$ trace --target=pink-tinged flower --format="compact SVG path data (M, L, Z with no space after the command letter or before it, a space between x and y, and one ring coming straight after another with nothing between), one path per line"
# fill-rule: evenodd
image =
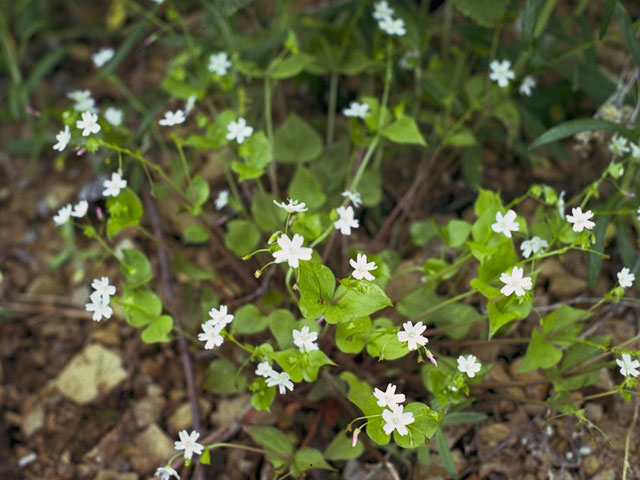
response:
M400 393L398 394L395 393L396 389L396 385L388 384L386 391L383 391L377 388L374 389L374 395L377 399L377 405L381 407L387 407L392 409L403 403L405 400L405 395Z
M519 225L516 221L517 216L516 212L512 210L508 210L504 216L503 216L501 212L497 212L495 217L496 221L495 223L491 225L492 230L497 233L502 233L508 238L512 238L511 231L519 231Z
M530 277L523 277L524 270L514 265L511 275L505 272L501 274L500 279L505 285L500 291L503 295L508 296L515 292L518 297L525 295L525 290L531 290L532 286L532 281Z

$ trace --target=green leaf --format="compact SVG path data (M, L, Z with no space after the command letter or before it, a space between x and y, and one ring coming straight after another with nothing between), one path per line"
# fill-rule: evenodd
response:
M453 219L455 220L451 220L447 226L447 239L446 243L453 248L457 248L463 245L466 241L471 231L471 223L461 220Z
M234 312L234 319L231 325L231 330L233 334L251 334L258 333L266 329L268 325L268 321L266 317L262 315L256 306L252 304L248 304L241 307Z
M312 61L311 57L304 54L296 54L288 57L283 60L278 62L274 66L274 62L268 67L269 77L276 79L281 79L293 77L297 75Z
M370 318L367 316L353 319L347 322L339 323L336 332L336 345L343 353L355 354L359 353L364 347L366 343L372 327Z
M397 329L392 329L382 327L384 328L377 328L373 331L367 344L367 353L372 357L377 358L380 360L394 360L405 356L410 353L405 343L401 343L397 337Z
M336 365L325 353L320 350L314 350L303 355L302 370L303 379L307 382L311 383L316 381L319 370L322 366L329 365Z
M442 413L438 413L432 410L424 403L416 402L412 402L405 406L404 411L413 413L415 419L413 423L407 426L409 433L406 435L400 435L396 430L394 433L394 440L400 447L412 449L424 444L427 438L432 437L441 423Z
M326 462L322 454L319 450L310 447L306 447L296 451L294 459L294 463L298 471L301 472L307 471L313 469L337 470Z
M399 118L389 125L385 126L381 131L380 134L386 138L398 144L411 144L425 146L427 145L414 119L410 117L404 116Z
M213 393L223 395L228 395L242 392L246 389L247 380L245 376L240 374L234 363L227 359L223 358L212 361L208 368L204 383L204 388Z
M281 431L275 428L267 426L247 426L246 430L256 444L260 445L265 450L281 454L282 455L267 455L267 459L277 468L289 463L288 457L293 457L294 445L291 439Z
M331 324L345 322L351 319L370 315L388 306L392 306L392 302L382 289L376 285L366 281L349 279L344 282L349 286L340 285L334 294L334 298L325 313L325 320Z
M367 416L378 415L382 413L382 408L377 405L377 401L373 394L372 388L365 382L361 381L351 372L346 371L339 375L341 379L347 382L349 390L347 396L349 400L353 403Z
M354 448L352 446L350 437L340 432L334 438L324 451L324 457L329 460L337 461L354 459L360 456L364 450L364 445L359 439Z
M189 200L193 205L198 206L202 206L208 200L210 191L208 183L202 178L197 174L193 179L192 183L188 187L186 191L186 195Z
M292 336L292 330L296 327L297 323L296 319L290 311L283 309L278 309L270 313L267 319L270 331L275 338L280 349L284 350L289 349L294 347Z
M427 220L425 221L417 221L412 223L410 227L410 232L411 238L414 244L418 246L423 246L427 244L432 238L436 237L439 233L437 226L433 220Z
M534 141L529 147L530 150L544 145L553 142L572 136L583 131L596 130L600 130L611 131L630 138L634 138L633 132L620 124L601 119L596 119L591 118L587 119L579 119L567 121L548 130Z
M532 44L534 37L534 31L537 21L540 8L543 3L538 0L526 0L522 17L522 32L523 42L526 46L530 46Z
M361 50L357 48L350 48L347 54L347 56L341 64L338 69L339 72L345 75L350 76L358 75L370 67L373 63L369 56Z
M128 282L136 285L148 282L152 278L151 269L151 265L148 259L143 253L132 249L122 249L122 257L120 265L120 269Z
M320 207L325 203L326 195L323 193L322 186L314 175L306 168L302 166L298 166L295 174L289 185L288 192L289 197L296 200L304 202L311 211Z
M290 375L292 381L297 383L302 381L303 377L303 353L294 347L286 350L274 353L273 358L284 371Z
M200 268L186 258L186 257L176 254L172 257L171 264L172 271L185 274L194 280L208 280L216 277L216 272L205 270Z
M146 289L140 290L131 290L127 289L122 300L126 320L131 326L138 327L142 327L147 325L160 315L162 310L162 303L159 297L150 290Z
M130 226L137 226L142 216L143 210L142 203L134 192L128 188L124 188L117 197L109 197L106 202L107 210L109 214L109 218L107 221L107 234L110 239L123 229Z
M457 478L457 473L446 438L441 428L436 430L436 442L439 455L443 466L449 475L453 478Z
M601 41L607 31L611 21L617 2L617 0L605 0L603 10L601 22L599 32L599 38Z
M199 463L206 465L211 465L210 450L209 448L205 448L203 454L200 456Z
M284 224L287 216L283 209L276 206L273 202L276 198L269 193L259 190L254 193L251 208L251 214L255 222L262 231L270 233L277 230Z
M550 368L557 364L562 359L562 351L549 343L541 333L536 329L532 329L531 338L523 361L518 371L519 373L523 373L540 368Z
M458 412L450 412L446 414L442 420L442 426L444 427L451 426L474 423L479 423L487 419L488 417L485 413L466 411L460 411Z
M227 144L230 142L226 138L229 123L237 119L237 114L232 110L224 110L218 114L208 126L206 132L205 137L211 144L211 148L218 148Z
M503 326L514 320L526 318L531 310L531 301L520 303L522 304L514 303L510 298L504 298L496 304L488 301L487 308L489 318L490 332L489 334L490 338Z
M473 20L482 27L493 27L505 15L509 0L485 0L481 1L473 0L452 0L452 4L463 14Z
M259 243L261 235L259 231L252 222L244 220L233 220L227 224L227 232L224 237L224 242L225 246L239 257L242 257L254 251Z
M300 267L298 271L298 287L300 294L300 298L298 306L302 315L306 318L311 318L316 319L323 315L329 305L335 289L335 278L331 270L314 257L311 261L300 262Z
M312 160L320 155L323 149L323 143L319 134L304 120L293 112L280 127L276 131L274 137L274 154L278 162L287 163L303 163Z
M270 143L263 132L259 131L251 136L242 143L238 150L239 155L244 159L244 165L234 161L231 166L232 170L239 175L239 180L242 181L249 179L259 178L263 174L265 169L273 159Z
M170 342L171 338L167 335L173 330L173 320L171 316L163 315L152 320L142 332L141 337L144 343Z
M196 245L205 243L209 241L210 237L208 230L200 224L192 224L186 226L184 230L182 235L184 243L188 245L191 244Z
M615 7L615 12L620 24L620 29L628 50L636 64L640 66L640 44L636 36L636 29L632 23L628 13L622 4L617 3Z
M266 384L265 379L261 378L257 378L250 386L253 393L250 400L252 407L259 411L264 411L269 409L275 397L275 387L268 387Z

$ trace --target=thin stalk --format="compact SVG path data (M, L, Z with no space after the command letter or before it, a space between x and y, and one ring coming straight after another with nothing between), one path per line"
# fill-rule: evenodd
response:
M338 72L333 72L330 77L330 86L329 97L328 116L326 136L326 144L329 148L333 143L335 128L336 108L337 98Z
M272 152L272 157L274 152L274 137L273 130L272 107L271 103L272 95L272 87L270 78L266 77L264 81L264 106L266 130ZM274 157L269 165L268 174L272 193L277 199L279 196L278 191L277 176L276 159Z

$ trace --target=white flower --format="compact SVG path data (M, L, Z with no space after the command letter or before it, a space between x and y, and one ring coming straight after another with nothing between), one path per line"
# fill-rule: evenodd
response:
M636 144L632 142L630 144L631 151L631 155L634 160L640 160L640 147Z
M159 125L164 126L172 126L184 123L186 119L183 109L179 109L174 112L170 111L165 112L164 118L158 121Z
M505 60L501 61L493 60L490 64L491 74L490 72L489 78L503 88L508 86L510 80L515 79L515 73L511 69L511 63L509 60Z
M356 101L350 103L348 108L344 109L343 114L347 117L358 118L365 119L369 113L370 109L369 105L365 103L360 103Z
M218 52L220 53L210 55L208 67L209 71L218 75L223 76L225 75L232 64L231 63L226 52Z
M557 205L559 216L563 219L565 219L565 203L564 198L566 193L563 189L560 194L558 198Z
M523 241L520 247L524 258L529 258L533 252L534 256L537 252L542 250L548 247L548 242L545 240L537 236L535 236L528 240Z
M346 191L342 192L342 196L348 199L352 203L354 207L358 208L361 205L362 201L361 195L358 191L344 190Z
M569 223L573 224L573 232L582 232L585 228L589 230L595 227L595 223L590 220L594 215L591 209L583 213L581 207L572 208L572 215L567 215L566 218Z
M635 359L632 360L631 354L625 353L622 356L622 360L616 358L616 362L620 368L620 373L624 376L630 376L637 377L640 373L637 368L640 367L640 362Z
M526 75L523 79L519 88L519 92L521 95L530 96L532 95L532 89L536 87L537 83L534 77L530 75Z
M374 4L374 8L373 17L375 20L380 21L384 19L393 15L394 11L389 5L387 1L379 1Z
M260 363L259 363L255 371L256 375L264 377L268 377L272 375L272 373L276 373L272 367L270 366L268 361L264 361Z
M86 311L93 312L92 320L99 322L103 317L107 319L111 318L113 311L109 304L110 300L108 296L101 295L99 292L95 292L90 295L90 299L91 303L87 303L85 306Z
M180 477L177 471L170 467L159 467L154 474L154 477L158 477L162 480L170 480L170 477L174 477L179 480L180 480Z
M458 366L458 370L463 373L467 374L469 378L474 378L475 374L479 372L481 368L480 362L477 362L477 358L473 355L469 355L465 357L460 355L457 360Z
M81 120L76 121L76 128L82 129L82 136L87 136L93 133L97 133L100 131L101 127L98 122L98 114L86 111L81 114Z
M79 111L77 112L94 111L95 109L95 101L91 95L91 91L87 90L75 90L67 94L67 97L71 99L75 102L74 106L74 110Z
M228 307L225 305L220 305L219 310L215 308L211 308L208 313L210 317L210 321L216 326L222 328L229 324L233 321L234 317L232 314L228 314Z
M618 282L623 288L627 288L631 287L635 279L635 275L631 273L629 268L625 267L620 270L617 274Z
M110 107L106 109L104 114L105 120L111 125L115 127L120 126L122 122L123 118L123 111L114 107Z
M516 212L510 209L506 213L503 217L502 212L497 212L495 218L497 222L491 225L492 230L497 233L502 233L508 238L512 238L511 231L519 231L519 225L516 221L517 216Z
M228 206L229 196L229 191L227 190L223 190L218 193L218 194L215 200L215 206L217 210L222 210L227 204Z
M403 436L408 434L407 426L415 421L415 419L412 412L403 412L404 406L397 406L396 408L391 410L387 409L383 410L382 417L385 422L383 426L384 432L389 436L395 429L399 435Z
M190 460L194 453L200 455L203 451L203 446L197 442L200 435L200 433L196 431L192 431L189 435L186 430L181 430L179 434L180 441L174 442L174 448L177 450L184 450L184 457Z
M126 188L127 184L127 181L121 177L120 173L112 173L112 176L110 180L105 180L103 184L104 189L103 194L106 197L112 196L113 197L117 197L122 189Z
M58 210L57 215L53 216L53 220L56 226L60 226L66 223L70 219L72 212L72 205L68 204Z
M409 350L417 350L418 345L423 346L428 343L428 339L421 334L426 330L426 326L421 321L413 325L411 321L403 323L403 329L397 333L398 342L408 342L407 346Z
M374 270L378 267L375 262L367 262L367 256L364 254L357 254L357 260L350 259L350 264L354 269L352 276L357 279L364 279L372 281L376 278L369 272Z
M637 220L640 221L640 207L638 207L638 209L636 213L637 215Z
M281 234L277 241L277 242L281 249L272 253L276 263L280 263L287 261L290 267L294 268L298 268L299 264L299 260L311 260L312 252L311 248L302 247L304 239L301 235L295 233L291 240L286 234Z
M165 1L163 0L152 0L155 4L160 5Z
M88 210L88 202L85 200L80 200L73 208L73 212L72 210L71 216L78 218L81 218L85 216Z
M386 17L378 22L378 27L389 35L396 35L401 36L405 35L406 31L403 20L398 18L399 19L394 19L391 17Z
M401 394L395 394L396 386L392 384L388 384L386 391L383 391L377 388L374 389L374 395L377 399L377 405L381 407L388 407L392 409L402 404L405 400L405 395L400 393Z
M523 277L524 269L514 266L511 275L505 272L501 274L500 279L506 285L499 291L506 296L510 296L514 291L517 297L525 295L525 290L530 290L532 287L532 281L530 277Z
M307 352L318 350L318 345L315 343L318 337L317 332L311 331L308 326L303 326L301 330L294 329L292 332L293 340L294 343L302 353Z
M94 290L94 292L104 297L108 298L116 293L116 288L110 284L109 277L104 276L99 279L95 278L92 282L91 286Z
M266 381L267 386L278 386L280 394L285 394L287 389L293 392L294 385L290 378L289 374L285 372L278 373L274 370L267 378Z
M253 127L247 126L245 118L240 117L237 121L233 121L228 124L227 129L227 133L226 138L229 140L236 140L238 144L242 144L247 137L251 136L253 132Z
M288 199L288 204L278 202L274 199L274 204L283 209L289 214L294 213L299 213L304 212L308 210L305 203L297 200Z
M208 321L201 325L203 332L198 334L198 340L205 342L204 348L208 350L221 345L224 341L224 337L220 333L223 327L211 321Z
M628 140L624 137L618 136L620 135L615 134L612 138L608 148L611 153L616 156L621 156L631 151L628 145Z
M71 138L70 130L68 125L66 125L64 130L59 132L56 136L57 143L52 147L54 150L62 152L68 144Z
M113 58L115 52L113 48L103 48L91 56L94 64L97 68L100 68L108 62Z
M185 103L185 106L184 111L185 115L189 115L193 109L195 105L197 99L197 95L190 95Z
M346 206L339 206L336 210L340 218L334 222L335 228L340 230L341 234L346 235L350 235L352 228L359 228L359 221L354 218L355 213L352 206L344 207Z
M398 63L401 68L407 70L412 70L416 68L418 64L418 60L420 59L420 53L417 49L413 49L405 52L401 58Z

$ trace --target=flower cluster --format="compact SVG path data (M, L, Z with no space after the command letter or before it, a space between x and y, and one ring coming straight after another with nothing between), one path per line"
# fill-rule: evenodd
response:
M271 387L273 386L277 386L280 394L285 394L287 390L293 391L294 385L289 375L285 372L277 372L270 366L268 361L264 361L259 363L255 373L257 375L265 378L267 386Z
M419 346L423 346L428 343L428 339L422 335L426 329L426 325L421 322L416 323L415 325L410 321L403 323L403 330L399 331L397 334L398 341L403 343L406 342L409 350L417 350Z
M81 218L85 216L88 210L88 202L85 200L81 200L75 205L68 204L59 209L57 213L53 218L54 222L56 226L60 226L68 222L70 217Z
M374 6L373 18L378 22L378 27L389 35L403 36L406 32L404 21L401 19L393 19L394 10L389 6L387 1L379 1Z
M110 285L108 277L102 277L99 279L94 279L91 285L94 290L90 297L90 303L85 304L85 309L89 312L93 312L92 320L99 322L103 317L107 319L111 318L113 311L109 304L111 296L115 295L116 290L115 286Z
M415 421L413 413L409 412L403 412L404 408L401 404L405 401L405 394L396 394L396 386L389 383L385 392L377 388L374 389L374 396L376 397L378 406L385 408L382 413L382 417L385 422L383 428L386 434L389 435L395 430L399 435L403 436L408 434L407 426Z
M219 309L213 308L209 311L210 319L202 325L203 333L198 333L198 340L206 342L204 348L209 350L222 345L224 339L221 333L224 328L233 321L234 316L232 314L228 314L228 309L226 305L221 305Z
M469 378L475 377L475 374L479 372L481 368L481 364L477 360L475 356L470 354L465 357L461 355L457 358L458 370L463 373L467 374Z

